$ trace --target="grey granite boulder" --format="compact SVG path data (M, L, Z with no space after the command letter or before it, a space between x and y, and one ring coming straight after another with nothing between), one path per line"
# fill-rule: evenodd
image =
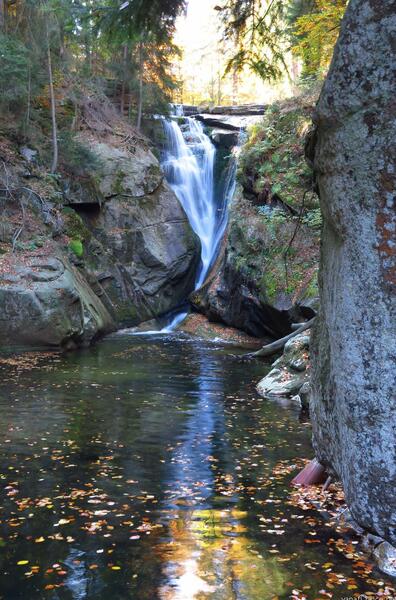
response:
M77 269L65 258L34 254L25 258L23 264L17 260L9 262L6 270L2 270L0 276L0 338L2 347L12 346L29 347L59 347L70 348L89 344L97 337L115 329L115 323L101 301L94 293Z
M321 308L313 338L312 351L313 373L311 407L314 446L319 461L341 479L353 518L366 529L396 545L396 206L396 109L395 100L396 78L396 20L395 3L391 0L350 0L329 74L321 94L315 119L317 124L316 145L311 151L318 183L324 223L322 241L320 284Z

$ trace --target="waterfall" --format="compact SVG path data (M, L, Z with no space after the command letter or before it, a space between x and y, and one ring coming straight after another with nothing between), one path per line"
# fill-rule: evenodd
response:
M205 133L202 123L190 117L183 117L183 126L173 119L167 120L162 118L166 140L165 149L163 155L162 165L167 181L177 196L187 215L190 225L201 241L201 260L195 277L195 290L199 289L204 282L216 258L227 225L228 207L229 201L232 197L235 189L236 157L231 157L221 194L215 194L215 186L214 175L216 152L215 148L210 139ZM186 317L189 313L180 309L169 317L169 322L160 332L156 331L145 332L144 335L159 333L171 333ZM179 115L181 107L174 106L175 114Z
M215 189L214 174L216 151L210 139L205 133L202 123L190 117L186 117L182 126L175 120L163 120L166 139L166 148L162 165L168 182L178 198L186 213L192 228L199 238L201 243L201 261L196 275L195 289L199 289L203 284L218 253L219 247L227 225L227 212L228 204L235 190L235 182L236 162L235 158L231 159L227 175L224 191L220 198L215 198ZM173 331L187 316L188 312L179 312L162 331L165 333Z
M204 132L202 124L191 118L186 118L184 135L179 124L174 120L164 121L167 144L163 165L166 177L173 190L181 203L188 217L191 227L198 236L201 242L201 263L196 276L196 289L201 286L207 275L215 255L218 241L218 216L214 196L214 173L215 149L209 138Z

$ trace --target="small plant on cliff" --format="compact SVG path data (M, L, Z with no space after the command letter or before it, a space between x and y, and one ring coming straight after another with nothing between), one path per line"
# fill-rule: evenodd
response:
M295 99L276 104L269 108L263 120L251 129L249 140L241 154L238 178L243 187L247 197L255 197L255 201L262 206L270 203L276 197L297 211L300 209L305 192L312 188L312 171L305 161L304 150L305 136L310 126L310 106L311 98L305 95ZM309 194L309 208L317 208L319 199L313 194Z

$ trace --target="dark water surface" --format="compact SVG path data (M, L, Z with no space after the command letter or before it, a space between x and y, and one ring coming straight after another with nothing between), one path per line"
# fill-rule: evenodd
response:
M265 600L277 597L338 598L371 588L353 572L353 562L335 549L336 535L315 513L289 503L289 481L296 472L299 457L311 457L310 426L300 420L297 406L264 401L255 394L254 385L266 371L262 364L243 362L235 349L187 339L121 336L110 338L92 349L64 356L27 354L0 365L0 489L1 493L0 556L0 597L8 600L45 598L54 599L221 600Z

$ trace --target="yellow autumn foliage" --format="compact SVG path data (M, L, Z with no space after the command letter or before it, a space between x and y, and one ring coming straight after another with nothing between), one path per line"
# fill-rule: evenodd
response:
M321 71L325 73L329 67L334 49L339 33L341 22L349 0L316 0L315 5L315 11L302 16L297 19L295 27L295 33L299 40L297 44L294 46L293 51L303 59L305 66L306 74L315 74Z

